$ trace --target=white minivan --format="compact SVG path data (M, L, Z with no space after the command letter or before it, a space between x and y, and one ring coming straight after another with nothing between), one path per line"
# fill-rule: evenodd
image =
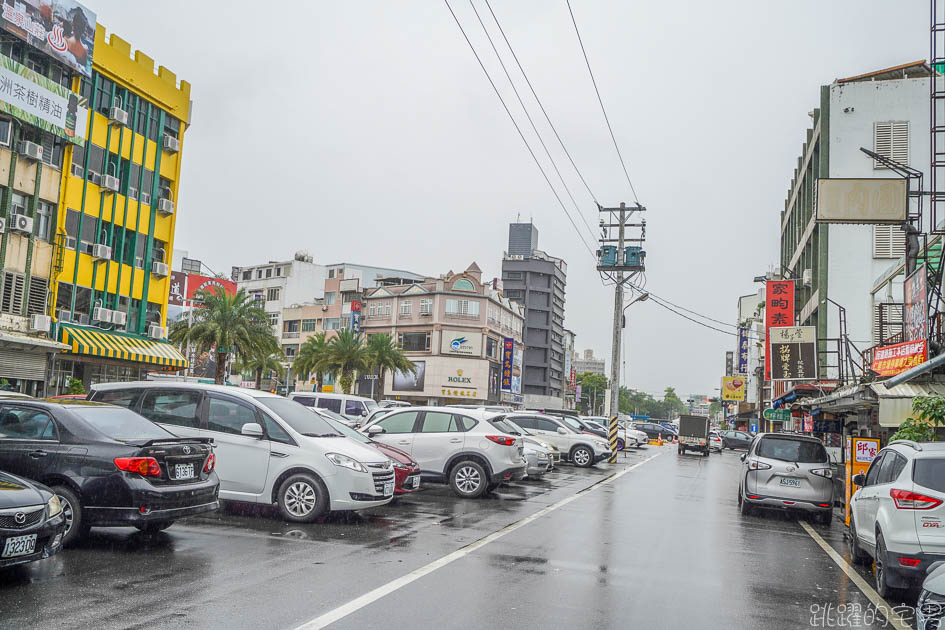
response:
M277 505L284 519L293 522L310 522L329 511L359 510L386 504L392 499L394 488L394 473L392 461L377 450L341 434L322 418L294 401L265 391L198 383L141 381L94 385L88 399L124 406L153 421L180 437L212 437L215 445L216 471L220 480L220 498L226 500Z
M349 424L353 426L358 426L362 424L370 413L378 408L378 404L372 399L360 396L329 392L294 392L289 394L290 398L305 406L322 408L327 409L341 415L348 420Z

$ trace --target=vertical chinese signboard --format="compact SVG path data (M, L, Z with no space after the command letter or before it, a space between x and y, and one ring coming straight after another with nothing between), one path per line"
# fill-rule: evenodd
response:
M927 272L924 264L919 266L906 280L904 284L904 304L903 315L904 341L915 341L928 339L928 311Z
M770 380L810 380L818 378L817 344L816 327L811 326L803 327L790 327L773 327L769 330Z
M770 328L775 327L794 326L794 280L772 281L766 282L765 323L766 340L770 349ZM765 379L771 379L771 365L772 357L770 351L765 353Z
M742 375L747 375L748 370L749 348L749 330L747 326L742 326L738 328L737 370L736 373Z
M512 391L512 379L514 347L514 338L505 337L503 343L502 364L501 389L507 391Z
M725 376L733 376L734 366L734 353L731 351L727 351L725 359Z

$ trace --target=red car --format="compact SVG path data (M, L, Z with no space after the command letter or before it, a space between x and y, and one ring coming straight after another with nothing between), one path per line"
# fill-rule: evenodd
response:
M345 423L344 418L330 410L314 407L306 407L310 410L324 418L336 429L345 435L375 448L392 460L394 464L395 482L394 494L404 494L415 491L420 487L420 468L418 463L407 453L395 447L375 441L362 433L352 428Z

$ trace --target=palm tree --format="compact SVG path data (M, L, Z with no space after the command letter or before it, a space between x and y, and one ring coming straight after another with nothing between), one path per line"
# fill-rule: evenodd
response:
M216 360L215 383L223 385L227 358L231 352L239 362L245 363L254 355L271 355L281 350L263 309L242 289L231 295L212 289L202 289L194 298L202 305L194 311L192 325L183 319L173 326L170 332L171 341L182 346L193 344L198 352L214 351Z
M259 353L255 353L241 360L237 367L240 372L248 371L253 373L256 388L260 390L263 375L274 371L279 377L283 376L286 370L284 366L285 354L280 350L272 353L263 352Z
M318 333L306 339L301 345L292 364L292 371L299 377L307 377L314 372L316 377L316 391L321 391L323 384L323 374L329 370L329 356L330 344L324 331Z
M330 371L341 375L339 381L344 393L350 393L354 378L352 373L366 369L368 362L368 352L361 335L349 329L338 331L338 335L329 342L329 356L327 362Z
M393 371L408 372L412 374L416 372L416 367L404 354L402 350L389 334L371 334L367 339L368 368L377 372L377 386L375 396L375 400L379 402L383 395L385 384L385 377L388 370Z

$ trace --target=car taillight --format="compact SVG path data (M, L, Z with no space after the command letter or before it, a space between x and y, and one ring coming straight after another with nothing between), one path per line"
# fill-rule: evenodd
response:
M812 474L820 476L828 479L832 479L833 475L832 469L828 468L822 469L815 469L810 471Z
M899 563L901 566L912 567L917 567L920 563L921 560L918 558L899 557Z
M496 443L503 446L514 446L516 439L511 437L504 436L498 435L487 435L485 438Z
M906 509L925 510L934 508L940 506L943 502L942 500L905 490L896 489L892 489L889 494L894 500L895 504L898 509Z
M117 468L124 471L136 473L145 476L152 476L161 477L161 469L157 460L152 457L129 457L127 458L115 458L114 462Z
M771 465L761 462L757 460L749 460L749 470L760 470L771 469Z
M208 473L212 472L215 467L215 454L211 452L208 456L203 469L203 472Z

